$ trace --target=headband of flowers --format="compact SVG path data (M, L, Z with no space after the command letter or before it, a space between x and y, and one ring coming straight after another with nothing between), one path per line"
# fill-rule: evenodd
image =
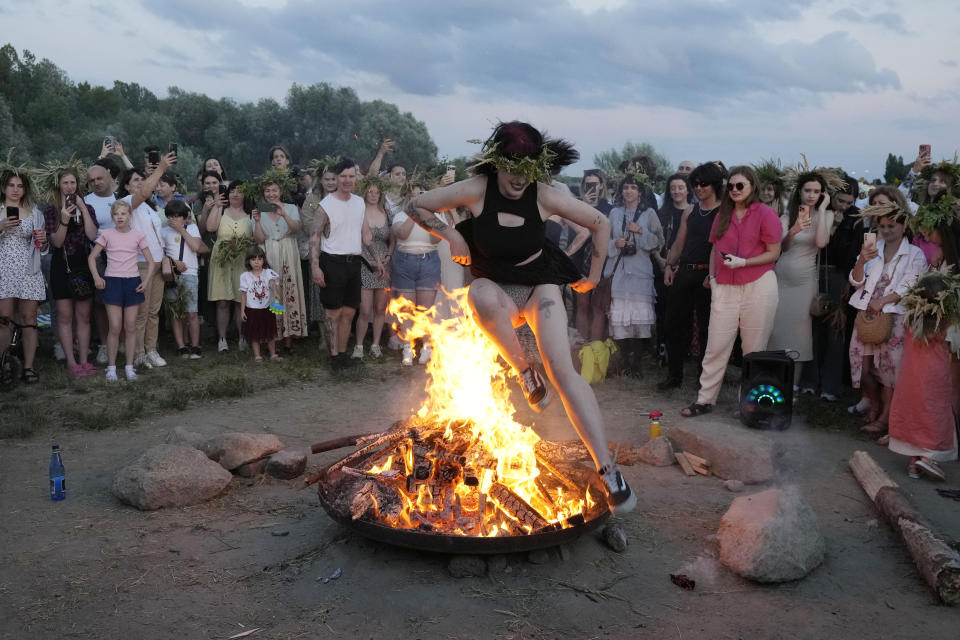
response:
M367 192L372 185L379 190L381 194L385 194L388 190L390 186L389 182L385 178L375 175L367 175L356 182L354 193L358 195L362 198L365 198Z
M471 169L475 171L478 167L487 164L511 174L520 176L532 182L538 182L551 183L551 169L558 154L546 145L542 146L538 154L534 156L511 157L502 153L497 143L487 143L475 139L467 141L484 145L480 154L475 157Z
M784 186L784 172L782 168L780 159L771 159L764 159L759 165L755 164L753 168L759 184L767 184L772 185L779 190L783 190Z
M919 207L915 215L910 221L911 228L927 235L944 225L949 225L955 219L960 221L960 201L950 193L945 193L940 195L934 200Z
M900 207L897 203L887 203L871 205L864 208L855 216L865 219L876 220L887 216L897 222L904 223L910 216L910 212Z
M59 191L59 179L66 170L73 170L77 177L77 193L82 196L86 191L85 186L86 182L85 177L88 165L74 156L65 162L57 161L50 161L31 171L37 193L47 202L56 202L56 196Z
M325 172L332 169L336 164L340 163L341 157L337 155L327 155L319 159L315 159L311 160L306 169L310 173L316 178L321 178Z
M829 167L810 167L809 162L805 154L801 154L802 159L796 166L788 167L783 171L783 183L785 192L792 193L798 186L799 178L805 174L815 174L822 178L826 185L829 193L835 193L846 188L847 183L844 177L845 173L842 169Z
M913 190L913 196L915 201L922 202L927 198L927 188L931 179L935 173L942 173L948 176L951 182L950 193L954 198L960 199L960 163L958 163L958 157L956 153L952 162L944 160L939 163L928 165L922 169L915 183Z
M913 286L909 289L899 303L907 310L904 317L906 326L912 331L915 338L925 342L945 331L948 326L960 323L960 274L954 274L950 265L942 265L939 270L931 270L921 275Z
M266 187L272 184L278 185L280 189L280 200L286 202L290 202L296 190L296 181L289 170L272 167L262 174L247 181L240 186L240 190L244 197L251 200L262 199Z

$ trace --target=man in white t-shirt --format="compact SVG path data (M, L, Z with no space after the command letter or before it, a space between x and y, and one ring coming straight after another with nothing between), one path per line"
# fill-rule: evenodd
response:
M175 269L179 274L178 285L166 287L165 298L172 303L176 303L180 295L181 283L185 298L183 308L185 315L179 319L171 316L171 323L180 358L201 359L201 350L199 344L199 323L198 308L199 292L198 269L198 255L210 252L207 246L202 240L197 224L187 224L191 212L186 203L178 200L172 200L165 206L165 214L168 225L160 231L164 254L173 259ZM188 328L190 347L186 346L183 327L184 322Z
M337 190L324 198L317 210L310 242L312 275L314 281L320 289L323 305L326 311L326 331L331 357L331 369L336 374L352 362L346 350L352 321L360 302L360 275L362 246L373 238L364 216L365 208L364 199L352 192L356 182L355 162L345 157L333 167L332 171L337 174Z

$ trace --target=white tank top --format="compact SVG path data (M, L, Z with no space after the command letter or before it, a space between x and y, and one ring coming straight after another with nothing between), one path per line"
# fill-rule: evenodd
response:
M324 237L321 233L321 243L322 251L330 254L343 255L359 255L362 251L362 224L364 219L365 207L364 200L356 194L351 194L349 201L342 201L333 194L329 194L322 200L320 204L329 217L330 231L329 237Z

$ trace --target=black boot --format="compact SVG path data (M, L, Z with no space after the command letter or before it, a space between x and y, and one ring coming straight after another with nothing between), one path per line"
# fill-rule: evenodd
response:
M642 378L642 366L641 366L644 349L644 340L635 338L630 340L630 375L635 378Z
M614 340L617 347L615 364L611 361L611 366L616 375L621 376L625 376L630 374L630 353L631 345L628 339Z

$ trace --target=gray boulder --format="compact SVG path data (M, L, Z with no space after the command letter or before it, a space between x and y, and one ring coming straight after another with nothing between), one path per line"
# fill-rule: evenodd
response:
M212 460L219 462L223 468L231 471L242 465L264 458L282 449L284 444L274 435L270 434L240 433L232 432L218 435L208 439L202 443L199 448Z
M646 464L659 467L670 466L676 464L676 459L674 455L674 450L669 439L663 435L647 442L638 449L638 456L640 461Z
M142 510L153 510L168 507L178 507L196 504L210 499L221 493L230 482L232 475L195 448L184 445L164 444L153 447L117 473L112 486L112 493L122 501Z
M200 447L207 437L199 433L191 431L182 426L177 426L166 436L166 444L182 444L196 448Z
M750 430L743 426L712 422L701 417L695 421L689 421L683 425L669 428L666 434L680 450L687 451L711 462L710 471L721 479L736 479L748 484L767 482L774 477L777 465L784 452L782 444L765 432Z
M805 503L796 487L788 487L783 489L774 488L755 494L736 498L722 519L718 530L719 558L722 563L737 574L756 582L775 583L800 579L822 563L825 551L825 543L816 517L810 507Z
M279 479L294 479L303 474L306 468L307 459L307 455L303 452L288 450L282 450L272 455L271 455L266 464L265 470L267 474Z

